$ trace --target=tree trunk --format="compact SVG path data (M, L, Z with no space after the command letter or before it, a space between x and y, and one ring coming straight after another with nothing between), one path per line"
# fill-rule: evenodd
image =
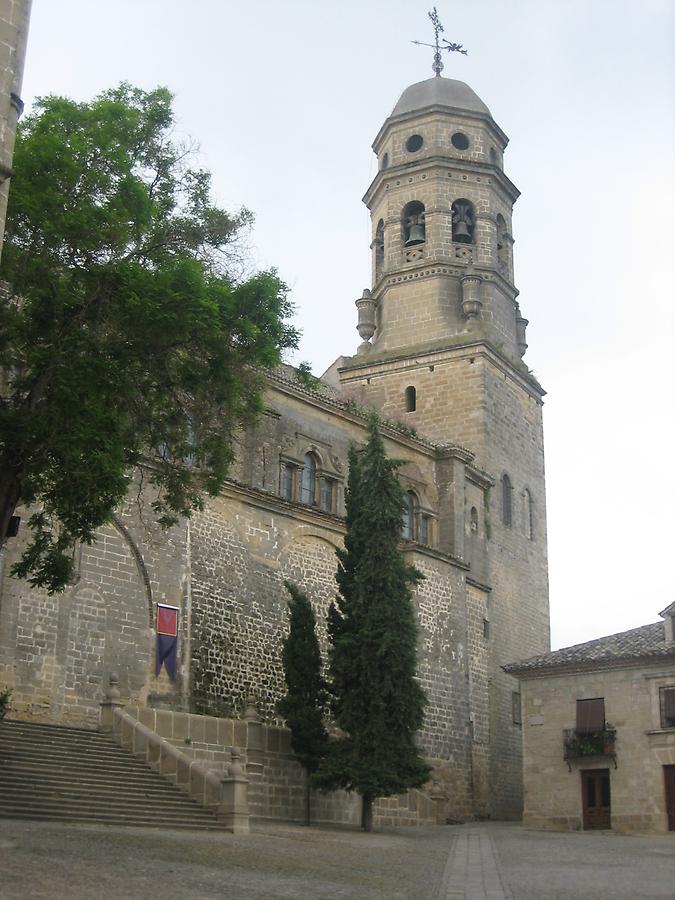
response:
M311 793L310 774L308 770L306 770L305 792L304 801L304 809L305 819L304 824L309 827L311 823Z
M373 798L369 795L362 795L362 806L361 827L364 832L372 832L373 828Z

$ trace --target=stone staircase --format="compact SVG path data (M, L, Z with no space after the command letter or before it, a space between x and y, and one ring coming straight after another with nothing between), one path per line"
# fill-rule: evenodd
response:
M117 746L108 736L94 731L51 725L4 720L0 722L0 817L189 829L218 829L222 828L213 813L201 807L180 790L126 751Z

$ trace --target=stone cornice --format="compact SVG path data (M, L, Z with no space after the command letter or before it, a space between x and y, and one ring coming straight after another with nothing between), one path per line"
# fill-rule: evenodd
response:
M377 282L372 292L373 299L378 303L389 288L408 281L420 281L441 276L461 278L467 273L468 265L465 261L450 262L443 260L432 261L428 260L418 262L406 264L398 269L385 272ZM488 284L493 284L514 307L518 307L517 298L520 293L516 287L499 273L497 269L474 262L472 266L472 272L480 276ZM451 246L470 246L454 244Z
M390 115L382 125L371 146L374 152L378 154L380 145L386 133L393 125L417 119L427 115L442 114L481 121L493 130L502 145L502 151L506 148L509 142L508 136L488 113L437 104L432 104L422 109L411 111L394 116Z
M467 574L466 579L467 584L474 587L487 593L492 593L492 587L480 581Z
M313 526L323 528L343 537L346 531L345 518L296 501L288 500L276 494L258 489L233 480L227 480L218 496L230 499L236 499L268 512L287 516ZM416 553L436 559L467 571L471 567L463 560L435 548L412 541L402 540L398 546L402 553Z
M494 178L494 186L501 190L512 206L520 195L520 191L499 167L493 164L461 159L439 154L425 158L378 170L361 200L370 210L380 190L387 190L381 186L384 182L410 175L411 171L422 173L435 168L452 169L460 173L466 172L477 177L485 176L489 178ZM493 186L493 182L485 182L486 185ZM482 188L484 183L480 182Z

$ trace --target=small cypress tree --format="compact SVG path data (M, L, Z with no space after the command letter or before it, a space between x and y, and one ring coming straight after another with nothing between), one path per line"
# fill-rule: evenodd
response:
M293 583L286 581L285 586L289 593L290 630L283 643L282 657L287 693L278 703L278 710L285 719L291 731L291 743L293 751L306 772L305 805L305 824L309 826L311 816L310 777L317 769L326 750L327 736L323 721L327 700L326 684L321 673L321 656L315 629L315 616L307 596Z
M326 789L339 787L358 791L362 797L362 826L365 831L372 831L372 804L376 797L392 795L423 784L431 771L416 750L414 738L423 721L425 697L416 679L416 625L412 601L412 588L423 576L414 567L407 565L398 548L404 507L404 493L395 475L398 464L386 456L376 419L371 419L367 443L361 451L351 450L346 498L347 515L345 548L338 551L337 581L340 593L329 611L329 660L334 718L343 735L330 743L327 755L313 780L316 785Z

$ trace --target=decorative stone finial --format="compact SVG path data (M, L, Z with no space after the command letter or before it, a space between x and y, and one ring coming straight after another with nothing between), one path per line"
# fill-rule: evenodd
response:
M465 274L461 279L462 297L462 308L464 316L467 318L468 322L467 326L468 330L472 330L481 313L482 303L480 296L482 277L476 273L470 264Z
M109 675L109 684L105 696L105 700L109 702L114 702L119 701L120 697L119 684L119 675L115 672L111 672Z
M257 705L257 699L254 694L250 693L246 699L246 706L243 718L248 722L259 722L259 715Z
M238 748L233 746L231 750L231 762L228 771L230 777L245 776L245 769L241 762L241 754Z
M526 339L526 329L529 321L520 315L519 311L516 312L516 337L518 349L520 356L523 357L527 349L528 345Z
M370 341L376 329L375 316L375 308L376 304L373 298L370 290L366 288L363 292L362 297L355 301L358 313L358 319L357 330L362 340L362 344L358 348L356 352L360 354L368 352L372 349Z

